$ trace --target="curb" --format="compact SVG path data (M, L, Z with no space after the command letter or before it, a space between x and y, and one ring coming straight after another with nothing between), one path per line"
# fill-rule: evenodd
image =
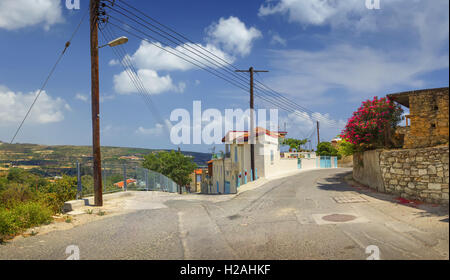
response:
M94 203L94 197L92 196L90 197L83 198L81 199L68 201L64 203L63 210L65 213L68 212L73 211L80 208L84 206L95 206ZM120 192L109 194L104 194L103 197L103 201L106 201L123 197L132 196L133 196L134 192L135 191L129 191L125 192Z

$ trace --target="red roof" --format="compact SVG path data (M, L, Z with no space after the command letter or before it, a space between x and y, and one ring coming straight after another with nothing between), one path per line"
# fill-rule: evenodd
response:
M201 175L203 170L201 169L196 169L195 172L196 175Z
M124 186L124 181L120 181L120 182L114 184L114 186L121 188L125 187ZM130 184L138 182L134 179L127 179L127 185Z

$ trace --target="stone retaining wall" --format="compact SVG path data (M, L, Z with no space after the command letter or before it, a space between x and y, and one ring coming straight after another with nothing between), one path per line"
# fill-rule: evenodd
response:
M388 150L367 151L368 157L363 155L355 156L354 167L359 165L359 169L354 169L354 179L361 182L359 178L364 177L364 174L372 173L381 174L383 187L386 193L392 193L408 199L416 199L427 202L432 203L448 204L449 198L449 146L442 146L440 147L414 149ZM364 179L366 185L380 190L379 181L369 182ZM368 158L372 159L375 154L379 161L379 167L371 162L366 162ZM371 171L365 169L373 169Z

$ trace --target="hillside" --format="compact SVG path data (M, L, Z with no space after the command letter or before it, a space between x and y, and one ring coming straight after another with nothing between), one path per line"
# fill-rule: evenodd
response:
M66 145L58 146L51 146L32 144L8 144L0 141L0 171L8 169L11 165L26 169L45 176L54 176L63 174L76 175L76 162L79 161L83 167L87 167L92 166L92 148L89 146L70 146ZM154 149L113 147L102 147L102 161L104 166L117 168L125 163L132 167L139 166L146 154L160 150ZM194 152L186 152L182 151L183 154L193 157L195 163L200 166L206 165L206 162L211 159L211 154Z

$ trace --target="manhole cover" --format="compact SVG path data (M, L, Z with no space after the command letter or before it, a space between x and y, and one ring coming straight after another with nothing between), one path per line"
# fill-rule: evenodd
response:
M356 216L344 214L333 214L329 215L322 217L323 220L331 222L346 222L351 221L357 218Z

